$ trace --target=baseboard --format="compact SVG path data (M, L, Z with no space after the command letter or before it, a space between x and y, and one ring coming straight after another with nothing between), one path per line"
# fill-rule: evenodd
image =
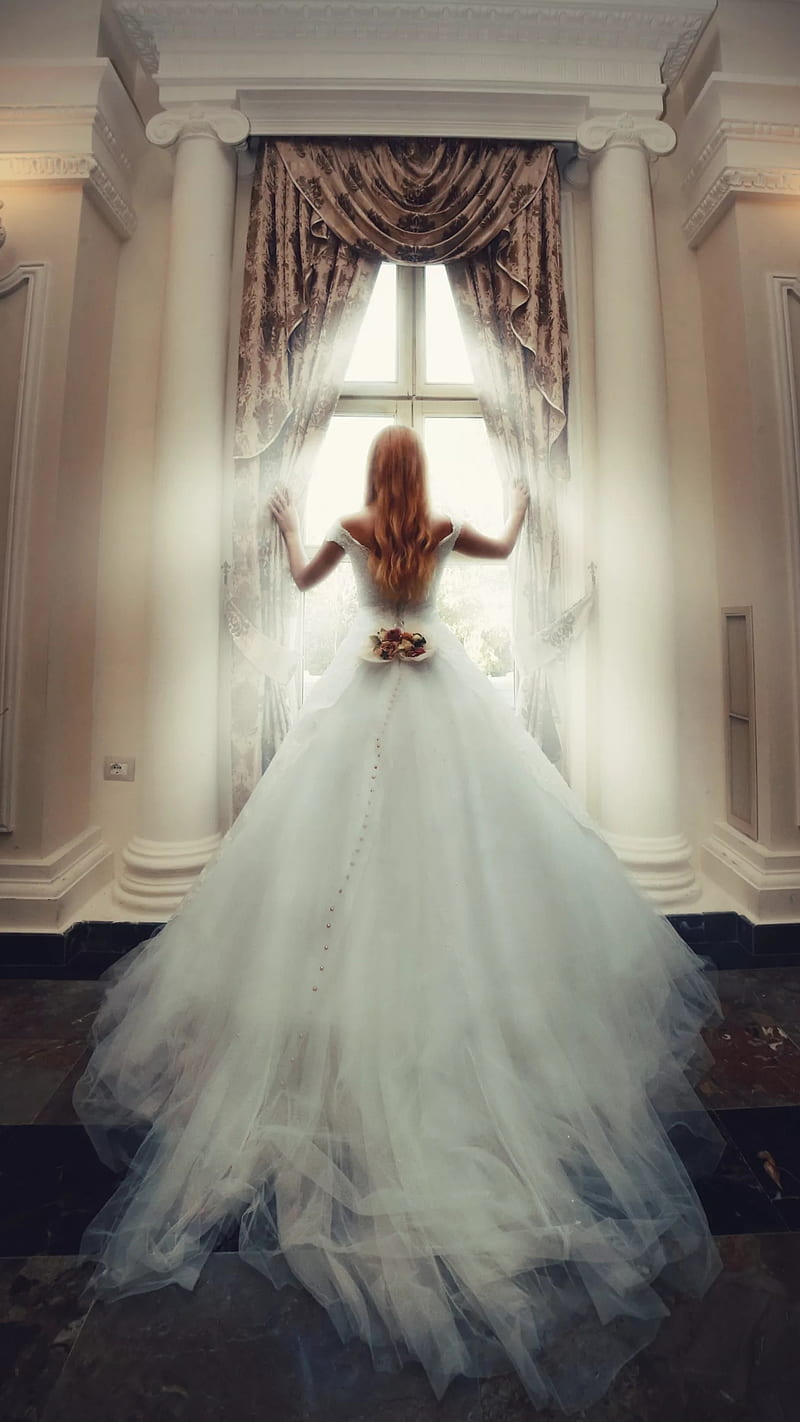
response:
M751 839L725 822L717 822L710 837L699 851L699 867L706 876L731 896L758 925L770 923L781 928L785 921L796 920L800 914L800 851L773 850Z
M77 922L62 932L0 932L0 977L30 978L97 978L109 966L164 926L160 922Z
M73 924L63 932L0 932L0 977L25 978L95 978L139 943L153 936L164 924L155 922L110 922L92 921ZM672 913L665 916L687 944L718 968L800 966L800 923L755 924L738 912Z
M686 943L701 956L710 959L717 968L780 966L800 966L800 922L768 923L754 923L741 913L730 911L689 914L669 914L667 918Z
M0 924L5 935L38 936L47 937L68 931L62 928L87 900L113 879L114 865L113 850L104 842L100 827L92 826L48 855L34 859L0 857Z

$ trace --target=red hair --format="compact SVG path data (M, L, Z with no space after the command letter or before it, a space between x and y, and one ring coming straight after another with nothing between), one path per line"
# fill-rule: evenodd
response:
M435 564L435 542L432 533L428 499L426 457L421 441L411 428L392 424L380 432L373 441L368 455L366 502L375 505L374 539L377 551L370 551L368 568L377 585L394 601L412 601L424 598Z

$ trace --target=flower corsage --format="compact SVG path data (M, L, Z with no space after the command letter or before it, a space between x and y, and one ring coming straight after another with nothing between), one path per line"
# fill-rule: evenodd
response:
M361 654L362 658L369 661L387 662L397 660L420 660L430 656L434 650L429 641L422 632L403 629L395 627L390 629L380 628L378 632L371 634L368 641Z

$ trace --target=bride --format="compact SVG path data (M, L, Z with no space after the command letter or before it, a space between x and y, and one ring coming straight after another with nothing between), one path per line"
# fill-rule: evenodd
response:
M81 1252L98 1261L89 1289L107 1299L178 1283L190 1290L221 1234L237 1226L240 1256L278 1285L299 1280L326 1308L341 1336L364 1339L379 1369L418 1359L440 1398L454 1376L517 1371L533 1402L573 1411L601 1395L624 1362L653 1338L668 1308L661 1294L673 1288L703 1294L721 1265L679 1148L707 1168L720 1152L720 1138L688 1082L707 1055L697 1034L719 1005L696 957L630 880L587 812L436 613L436 587L452 551L479 558L508 558L525 517L527 497L517 490L505 534L497 540L429 512L423 448L411 430L390 426L371 446L365 508L333 526L316 556L306 562L295 512L283 494L272 499L297 587L309 589L349 556L360 597L356 620L236 822L170 922L108 970L89 1061L74 1102L102 1160L125 1173L115 1193L86 1231Z

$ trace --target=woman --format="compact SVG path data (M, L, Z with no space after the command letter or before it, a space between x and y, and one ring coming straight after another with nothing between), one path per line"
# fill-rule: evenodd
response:
M277 1284L299 1280L325 1305L341 1335L365 1339L379 1368L419 1359L439 1397L454 1376L517 1370L533 1401L573 1410L601 1394L623 1362L653 1337L666 1311L653 1280L702 1293L720 1267L701 1206L666 1131L682 1124L713 1160L720 1140L685 1079L702 1025L717 1003L694 955L637 890L576 798L435 613L436 587L451 551L484 558L508 557L525 518L527 496L516 490L506 532L497 540L428 512L423 448L410 430L392 427L372 444L365 508L332 528L315 558L306 563L293 508L280 493L272 501L297 587L309 589L349 555L360 599L356 622L216 855L167 926L110 970L91 1058L74 1100L104 1160L129 1172L84 1236L83 1251L101 1262L91 1288L107 1298L179 1283L190 1289L221 1232L238 1223L240 1255Z

